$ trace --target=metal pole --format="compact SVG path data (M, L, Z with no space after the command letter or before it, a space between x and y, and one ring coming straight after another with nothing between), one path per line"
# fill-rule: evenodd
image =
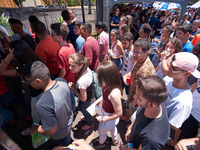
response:
M85 24L85 20L84 7L84 0L81 0L81 5L82 15L83 21Z
M88 0L88 4L89 2L88 7L88 11L89 9L88 14L92 14L91 9L91 0Z

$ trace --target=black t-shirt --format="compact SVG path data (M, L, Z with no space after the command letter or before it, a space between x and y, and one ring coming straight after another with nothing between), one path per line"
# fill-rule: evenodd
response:
M27 42L31 48L35 51L36 44L35 43L33 39L30 35L27 34L23 36L22 35L21 39Z
M154 28L155 32L154 35L159 36L161 35L160 31L157 31L157 29L161 29L162 27L161 26L163 22L159 22L161 21L159 19L155 24L153 30Z
M41 94L43 91L42 89L34 89L32 86L28 85L29 87L29 89L28 89L30 93L31 98L32 97L35 97ZM24 67L19 67L17 70L18 73L22 76L23 75L23 71ZM26 90L27 90L27 89L26 88Z
M133 125L129 139L130 143L133 143L134 147L134 148L138 148L140 145L141 143L142 149L143 150L160 150L165 144L168 140L170 129L169 123L165 106L162 103L162 116L158 118L153 119L147 118L144 115L145 108L140 108L137 113L135 122Z

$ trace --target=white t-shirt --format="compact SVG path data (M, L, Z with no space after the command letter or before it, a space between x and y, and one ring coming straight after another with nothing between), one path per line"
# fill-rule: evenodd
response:
M199 94L200 90L200 80L199 78L197 82L198 86L197 88L193 93L193 107L191 113L194 118L199 122L200 122L200 92Z
M188 89L181 89L175 88L172 84L173 80L174 79L167 76L166 76L162 79L164 80L168 90L168 98L165 103L165 105L167 109L168 114L169 122L171 125L177 128L180 128L185 120L189 117L191 112L193 99L192 96L192 94L188 86Z
M79 89L86 89L91 85L92 81L92 73L90 69L88 68L87 67L87 72L82 76L81 77L77 82L76 87Z
M131 71L134 63L133 58L133 47L130 51L126 50L128 49L124 50L123 63L121 71L122 70L121 72L122 76L123 76Z

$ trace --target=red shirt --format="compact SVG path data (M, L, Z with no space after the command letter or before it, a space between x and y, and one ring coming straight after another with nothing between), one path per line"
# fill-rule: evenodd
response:
M68 82L74 82L76 75L77 74L73 74L69 68L68 60L68 56L74 53L75 53L75 51L73 45L71 43L67 43L69 44L62 46L60 50L58 52L57 58L58 68L64 68L66 69L66 73L64 77L64 79Z
M102 89L103 97L103 102L102 106L103 110L107 113L114 113L115 112L113 106L111 102L108 98L108 95L111 94L107 92L109 91L105 90L105 88Z
M57 65L57 52L60 48L60 47L58 43L53 41L53 39L50 35L47 39L43 40L42 39L36 47L35 52L35 53L43 59L49 69L50 73L50 74L54 75L58 75L59 73L59 69Z
M90 37L90 38L86 40L82 48L81 53L82 54L89 60L92 60L92 64L90 65L89 66L90 69L94 71L95 69L96 71L96 69L99 64L99 45L96 39L92 37Z

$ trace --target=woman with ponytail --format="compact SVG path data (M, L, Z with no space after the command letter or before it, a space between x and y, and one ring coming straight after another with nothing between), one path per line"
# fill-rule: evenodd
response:
M73 53L75 54L70 55L68 59L69 67L72 73L77 73L74 83L70 82L69 85L70 88L75 94L79 100L78 109L79 110L82 112L87 122L88 123L81 128L83 130L87 130L93 127L94 125L92 116L88 113L86 109L89 107L92 102L96 100L95 98L95 94L93 89L92 80L92 73L88 66L88 62L86 58L81 54L77 53Z

